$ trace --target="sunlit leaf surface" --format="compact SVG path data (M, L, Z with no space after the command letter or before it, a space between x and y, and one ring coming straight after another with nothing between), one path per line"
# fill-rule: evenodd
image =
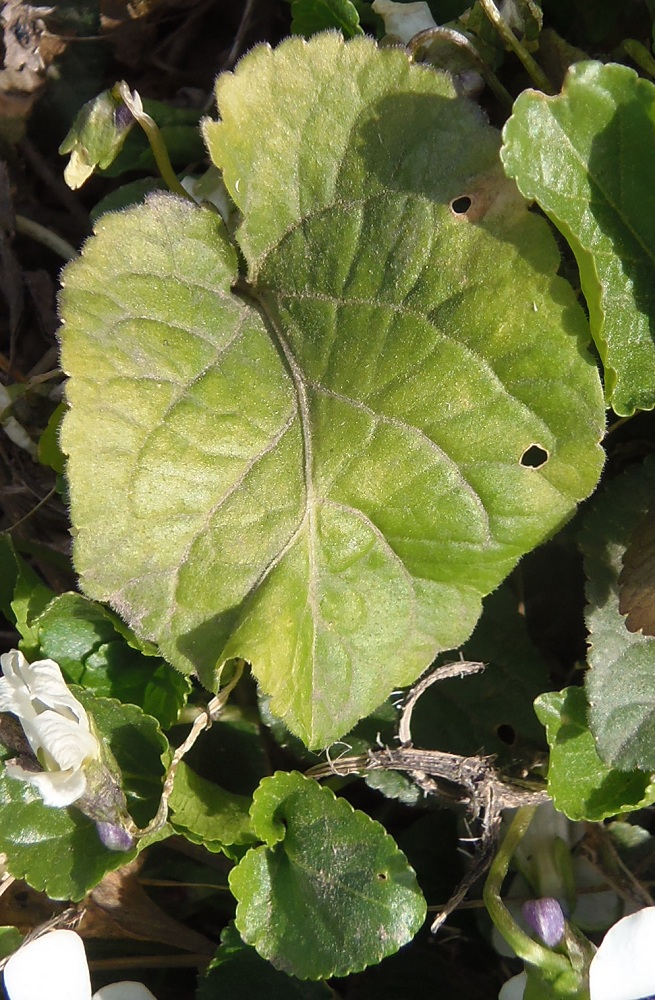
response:
M655 404L655 346L654 339L655 293L655 193L651 167L655 153L655 86L624 65L585 62L572 66L561 95L552 99L536 91L525 91L515 103L513 114L505 127L502 157L506 169L526 197L534 198L567 238L577 258L583 292L588 303L592 333L604 363L607 399L617 413L630 416L636 408L651 409Z
M205 125L209 150L244 218L236 236L248 273L238 278L237 256L219 219L207 210L161 194L123 215L103 216L80 261L67 268L63 298L63 366L71 376L62 441L68 460L77 567L87 594L108 602L183 671L196 671L207 688L217 687L217 669L230 656L248 659L276 714L310 746L325 746L424 670L438 651L458 647L474 628L482 596L494 589L522 555L552 533L594 487L601 466L602 401L597 371L587 352L588 326L569 285L556 276L560 256L545 221L531 214L498 163L499 137L473 106L456 97L447 77L409 63L404 52L322 34L309 43L294 38L274 51L261 46L217 84L221 122Z

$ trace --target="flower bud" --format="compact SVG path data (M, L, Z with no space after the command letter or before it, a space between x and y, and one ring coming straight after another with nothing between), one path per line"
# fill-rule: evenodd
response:
M114 161L120 151L129 132L135 123L134 117L114 88L103 92L84 105L78 113L71 128L59 148L60 154L70 153L70 159L64 171L64 175L67 185L74 189L81 187L97 167L106 168Z
M522 908L522 913L525 921L536 933L546 946L552 948L559 944L565 933L565 922L562 908L556 899L548 897L537 900L531 900L525 903Z

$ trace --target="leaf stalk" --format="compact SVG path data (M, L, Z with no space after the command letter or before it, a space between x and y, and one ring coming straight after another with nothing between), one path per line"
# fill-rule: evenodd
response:
M516 37L498 9L493 0L480 0L481 7L500 35L506 47L514 52L537 87L548 95L553 95L556 91L549 79L536 61Z

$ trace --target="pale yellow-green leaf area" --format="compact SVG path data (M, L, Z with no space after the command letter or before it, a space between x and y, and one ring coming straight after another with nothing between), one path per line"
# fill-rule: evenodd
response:
M213 689L225 658L244 657L287 726L314 748L338 738L397 687L414 681L440 650L455 648L471 634L483 597L498 585L522 555L556 531L594 487L602 464L603 400L597 370L587 351L589 327L569 285L557 276L559 254L546 222L532 215L498 162L499 137L476 108L456 96L447 77L409 62L404 52L327 35L256 49L217 84L220 121L204 125L209 149L241 214L234 247L220 220L209 211L162 194L120 216L105 216L80 260L67 269L63 299L63 364L70 377L63 445L68 454L76 565L87 594L108 601L177 666Z

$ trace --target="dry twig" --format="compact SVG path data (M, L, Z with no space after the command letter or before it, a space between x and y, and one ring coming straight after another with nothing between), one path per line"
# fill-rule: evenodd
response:
M539 804L549 800L545 789L535 782L517 780L502 775L493 765L493 758L486 756L468 756L415 748L411 742L411 719L413 710L420 696L436 681L476 673L484 669L484 664L462 661L440 667L420 680L410 691L404 703L399 726L400 747L372 750L365 754L341 758L312 768L307 773L315 778L364 772L377 769L406 771L427 795L434 795L445 801L464 806L471 821L478 824L477 848L468 871L453 895L431 925L435 933L462 900L474 882L485 872L492 860L498 840L502 810Z

